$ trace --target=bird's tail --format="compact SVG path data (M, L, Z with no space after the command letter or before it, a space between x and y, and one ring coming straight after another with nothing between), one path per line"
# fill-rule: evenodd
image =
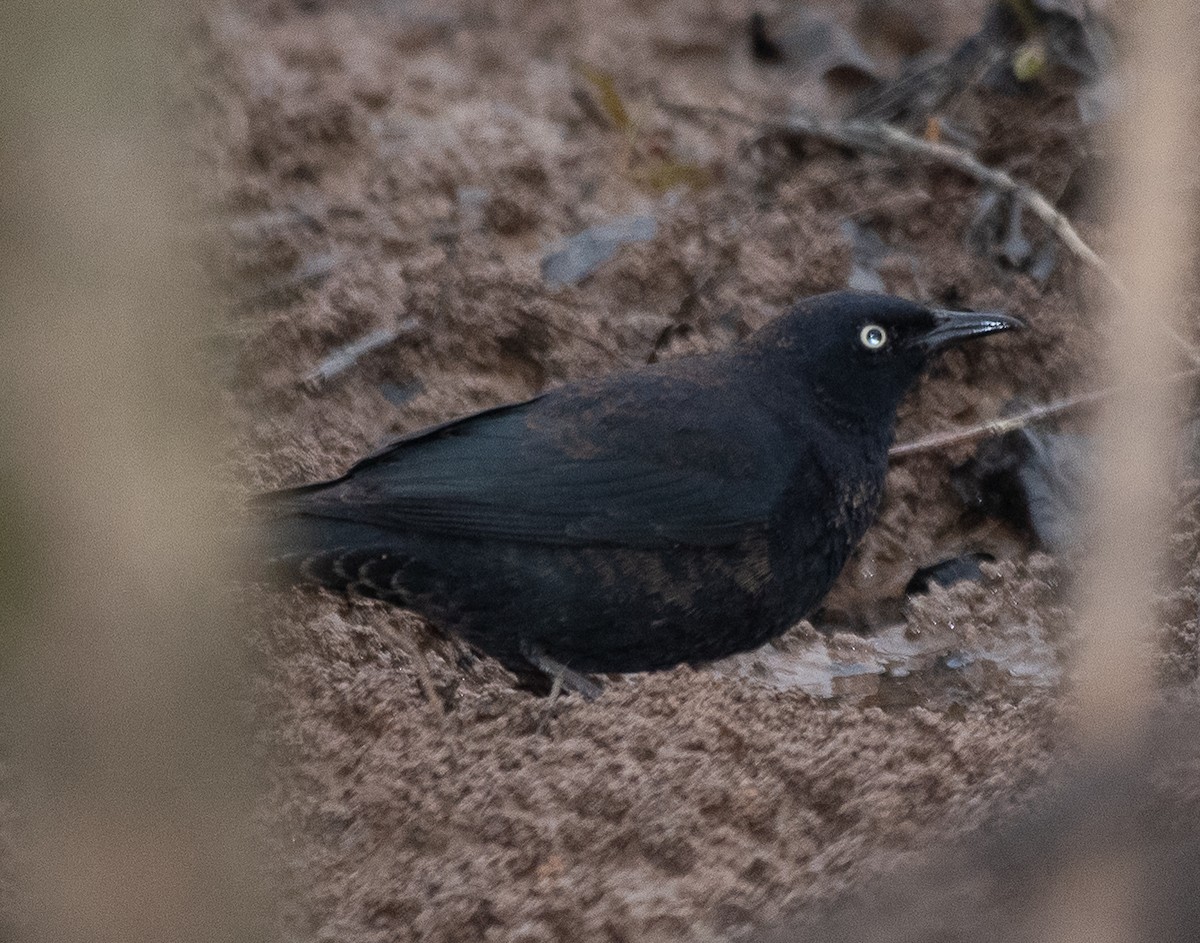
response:
M306 499L308 489L298 488L258 495L251 504L252 516L256 525L264 576L273 582L285 584L314 583L341 590L354 581L353 559L367 548L373 548L387 542L388 536L378 528L364 523L339 519L312 512Z

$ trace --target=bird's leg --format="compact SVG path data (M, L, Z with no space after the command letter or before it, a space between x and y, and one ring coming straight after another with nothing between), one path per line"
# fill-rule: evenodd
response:
M563 675L561 671L554 675L551 690L549 694L548 701L544 709L536 730L537 734L541 735L544 731L550 719L553 715L554 709L563 687Z
M549 694L546 714L552 713L563 687L563 676L561 672L554 676L550 693Z
M545 654L539 648L531 647L525 653L526 658L536 667L552 679L551 706L563 687L578 694L589 702L597 699L603 691L602 686Z

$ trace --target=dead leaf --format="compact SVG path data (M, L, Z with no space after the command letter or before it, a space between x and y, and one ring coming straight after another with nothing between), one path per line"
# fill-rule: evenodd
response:
M589 84L596 99L603 113L612 123L616 129L629 133L633 132L634 124L616 87L615 80L610 73L581 62L576 62L574 68Z

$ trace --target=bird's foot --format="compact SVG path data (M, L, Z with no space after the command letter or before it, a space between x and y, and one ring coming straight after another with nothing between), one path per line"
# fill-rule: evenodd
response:
M552 682L550 706L554 705L563 688L578 694L587 701L595 701L603 692L603 686L546 655L540 649L532 648L526 652L526 658L541 671L551 678Z

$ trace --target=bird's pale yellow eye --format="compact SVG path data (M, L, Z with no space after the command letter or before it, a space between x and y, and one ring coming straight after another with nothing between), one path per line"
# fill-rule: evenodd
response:
M878 325L870 324L863 327L860 333L860 341L864 347L870 350L879 350L885 346L888 338L885 329Z

